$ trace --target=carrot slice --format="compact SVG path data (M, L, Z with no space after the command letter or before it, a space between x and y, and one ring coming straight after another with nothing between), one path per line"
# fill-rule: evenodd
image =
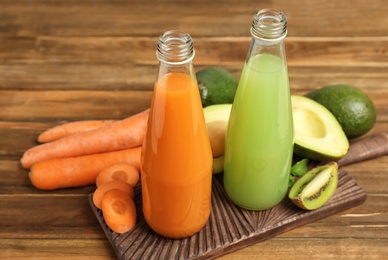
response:
M133 200L124 192L120 190L116 189L112 189L105 193L102 199L102 211L104 219L107 225L115 232L121 234L127 232L131 230L135 227L137 218L136 212L136 208Z
M36 163L57 158L64 158L109 152L137 147L142 145L144 137L146 131L149 109L125 119L100 127L96 129L77 133L54 141L36 146L29 149L24 153L20 161L24 168L29 168Z
M104 169L120 162L125 162L133 165L140 171L141 147L136 148L129 149L113 152L89 155L77 157L50 160L37 163L32 166L29 173L29 177L32 184L37 188L44 190L52 190L62 188L76 187L94 184L99 173Z
M96 179L96 185L97 187L104 183L110 182L115 180L119 180L125 182L131 186L132 187L134 187L138 182L140 178L139 173L139 172L133 165L126 163L122 162L124 163L118 163L104 169L99 173Z
M115 121L113 120L82 120L80 121L68 122L48 129L41 133L38 137L38 142L43 143L45 143L57 140L63 137L68 136L75 133L80 132L86 131L98 128L107 124L112 123Z
M111 181L113 182L108 182L103 184L98 187L97 188L93 194L93 202L96 207L100 209L101 209L102 203L102 199L105 193L110 190L114 189L118 189L124 192L132 199L134 198L134 191L132 187L126 183L121 181Z

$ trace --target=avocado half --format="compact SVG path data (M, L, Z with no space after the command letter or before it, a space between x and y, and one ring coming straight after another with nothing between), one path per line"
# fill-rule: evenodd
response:
M203 109L205 120L208 129L210 125L215 122L222 121L226 123L225 125L226 127L229 120L232 104L219 104L215 105L212 105L208 106ZM223 172L224 166L224 155L222 155L217 157L213 158L213 164L212 173L214 174L218 174ZM226 131L226 128L223 133L224 135Z
M326 108L317 102L309 98L303 96L291 95L295 135L294 140L294 153L300 156L316 160L328 161L331 160L339 160L345 156L349 148L349 142L343 130L334 115Z

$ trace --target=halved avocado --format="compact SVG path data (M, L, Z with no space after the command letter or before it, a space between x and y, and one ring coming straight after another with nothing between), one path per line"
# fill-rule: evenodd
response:
M214 174L218 174L223 172L224 168L224 155L214 158L213 159L212 173Z
M300 156L316 160L321 160L325 161L334 160L339 160L345 156L349 148L349 142L343 130L337 120L331 112L319 103L306 97L293 95L291 97L295 132L294 143L294 153Z
M215 104L217 105L212 105L208 106L203 109L205 120L206 124L207 123L215 121L219 121L221 120L224 121L229 121L230 111L231 113L232 104Z
M223 172L224 158L224 154L225 136L231 110L232 104L220 104L216 105L212 105L208 106L203 109L209 137L213 155L213 166L212 170L213 174L217 174Z

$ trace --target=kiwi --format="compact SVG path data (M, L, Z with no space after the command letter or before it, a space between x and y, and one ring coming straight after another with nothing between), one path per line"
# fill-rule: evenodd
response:
M291 189L289 193L289 197L294 204L303 209L310 210L314 210L321 207L331 198L335 191L337 187L338 183L338 164L335 162L330 162L330 163L320 166L314 168L308 172L302 177L295 182Z

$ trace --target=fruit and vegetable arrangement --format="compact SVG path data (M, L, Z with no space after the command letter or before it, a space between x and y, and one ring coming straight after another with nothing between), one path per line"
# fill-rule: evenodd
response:
M291 169L289 184L290 188L289 197L294 204L303 209L314 210L324 205L334 193L337 187L338 179L338 166L336 161L344 157L349 149L349 139L358 137L368 132L374 125L376 118L375 108L368 96L356 87L347 85L329 85L308 93L304 96L296 95L291 96L294 125L294 154L302 160L295 163ZM204 114L207 125L213 151L213 174L223 173L224 154L219 151L224 151L219 145L224 143L228 120L232 105L225 102L226 104L213 103L204 108ZM225 74L229 72L207 67L208 73L201 72L198 82L208 82L206 77L216 72L220 74ZM309 170L308 165L309 160L328 162ZM212 85L208 85L206 89L210 96L216 95L219 90L218 84L213 90ZM236 90L234 84L224 84L225 88ZM222 95L230 92L224 91Z
M141 145L146 131L149 109L121 120L90 120L66 123L47 130L39 135L38 140L41 144L31 148L24 153L20 161L24 168L30 169L29 176L32 184L38 189L49 190L90 185L97 185L93 196L93 201L96 207L101 209L107 225L116 233L123 233L132 229L136 223L136 212L133 187L137 184L140 178ZM336 162L347 154L350 139L358 137L368 132L374 125L376 118L376 111L369 97L358 88L347 85L330 85L313 91L303 96L295 95L291 97L293 113L295 137L294 142L294 156L298 159L291 168L289 186L289 199L298 207L308 210L314 210L324 205L336 191L338 180L338 166ZM235 77L226 69L219 67L209 67L197 72L197 78L204 114L213 155L213 174L223 173L225 136L234 96L238 83ZM309 168L309 161L327 162L313 168Z

